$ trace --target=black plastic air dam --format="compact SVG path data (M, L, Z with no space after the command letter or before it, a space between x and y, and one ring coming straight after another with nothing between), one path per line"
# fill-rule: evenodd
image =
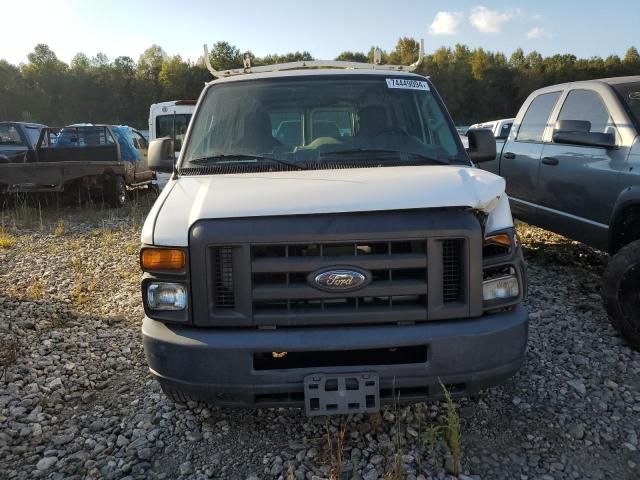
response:
M298 368L310 368L340 366L379 365L394 365L418 363L424 363L427 359L427 346L407 346L378 349L371 349L297 352L260 352L254 353L253 362L253 368L258 371L263 370L278 370Z
M170 325L145 318L142 329L145 351L152 374L182 390L188 391L197 397L216 403L235 406L251 406L266 395L272 399L269 404L301 405L299 393L303 391L303 380L306 375L316 372L341 373L375 371L380 376L380 389L411 387L413 392L423 391L417 387L425 386L424 394L414 397L416 401L440 396L439 383L465 385L458 394L467 394L501 382L519 369L524 359L528 329L527 311L521 304L512 310L471 319L462 319L410 325L392 325L309 328L289 328L270 330L248 329L217 329ZM426 345L427 362L403 364L333 366L260 371L253 368L254 354L261 352L292 352L361 350Z

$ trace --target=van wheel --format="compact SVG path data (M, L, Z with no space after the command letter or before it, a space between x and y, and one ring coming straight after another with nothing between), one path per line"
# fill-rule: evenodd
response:
M636 240L623 247L609 261L602 278L602 293L604 304L610 320L613 325L629 343L635 349L640 350L640 240Z
M177 389L172 386L172 385L158 379L160 385L163 392L172 402L177 403L186 403L190 401L198 401L194 398L188 393Z
M107 188L107 198L108 204L112 207L116 208L120 208L126 206L128 202L128 195L125 182L123 178L119 176L111 178L108 183Z

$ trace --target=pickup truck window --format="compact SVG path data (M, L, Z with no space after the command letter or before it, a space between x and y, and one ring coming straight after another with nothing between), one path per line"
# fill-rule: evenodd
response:
M31 145L35 147L36 146L39 139L40 132L40 128L36 127L30 127L28 125L25 129L26 134Z
M0 126L0 145L23 145L23 142L18 131L14 126L4 124Z
M238 163L269 167L269 163L299 164L301 168L310 168L324 161L369 164L373 161L382 166L400 162L470 164L458 140L456 132L448 120L440 101L428 87L426 81L415 81L421 88L390 88L386 76L355 76L290 77L276 81L262 79L214 84L208 89L198 109L180 168L197 168L219 164Z
M541 142L545 128L550 115L554 107L560 96L561 92L552 92L537 96L530 104L520 125L516 139L518 141Z
M628 83L613 84L612 86L621 99L637 130L640 131L640 82L630 82Z
M561 109L558 120L585 120L591 123L590 132L606 133L608 127L614 126L606 107L599 94L590 90L577 89L570 91Z

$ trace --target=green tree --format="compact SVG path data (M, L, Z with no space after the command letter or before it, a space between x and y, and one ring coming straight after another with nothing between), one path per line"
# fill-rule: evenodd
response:
M360 52L344 51L338 55L335 59L337 61L348 61L353 62L368 63L369 60L366 54Z
M83 53L77 53L72 59L70 63L70 68L75 71L88 71L91 66L91 62L87 55Z
M256 57L254 60L254 65L267 65L284 63L304 61L313 61L314 59L312 55L306 51L301 52L297 51L295 52L291 52L284 54L269 54L261 58Z
M151 81L157 81L162 66L167 56L166 52L159 46L155 44L148 48L147 48L139 58L136 70L136 74L139 78Z
M238 48L225 41L220 41L213 44L210 54L210 61L213 68L218 71L239 68L243 68L243 59Z
M417 61L419 56L420 45L418 41L409 37L401 37L398 41L393 51L389 53L388 60L389 63L399 65L410 65Z

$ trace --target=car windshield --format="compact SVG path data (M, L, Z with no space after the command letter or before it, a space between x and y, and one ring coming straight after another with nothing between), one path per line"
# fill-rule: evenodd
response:
M326 162L346 162L354 166L380 166L411 163L424 164L469 164L468 160L441 103L431 90L428 81L419 77L397 77L377 75L304 76L293 78L223 82L209 88L198 109L183 156L181 169L234 163L267 165L276 161L280 164L298 165L302 168L316 168Z
M15 145L17 146L24 145L19 133L15 126L8 124L0 124L0 145Z
M640 82L631 82L629 83L621 83L612 85L623 101L628 112L631 116L632 121L635 123L636 128L640 130Z

